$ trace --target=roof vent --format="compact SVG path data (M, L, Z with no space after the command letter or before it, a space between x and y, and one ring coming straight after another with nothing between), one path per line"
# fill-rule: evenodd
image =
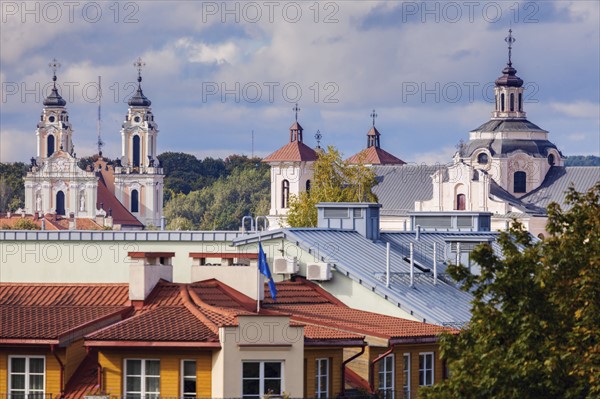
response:
M356 231L368 239L375 241L379 240L379 212L382 204L374 203L353 203L342 202L338 203L321 203L317 204L318 216L318 228L349 229Z
M332 278L332 274L331 269L332 269L332 265L328 263L322 263L318 263L308 264L307 267L307 271L306 276L308 280L317 281L327 281Z

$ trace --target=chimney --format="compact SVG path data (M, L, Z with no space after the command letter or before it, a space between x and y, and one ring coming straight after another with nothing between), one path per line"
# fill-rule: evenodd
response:
M34 213L34 219L32 220L36 221L39 220L39 213L40 212L36 211Z
M76 229L76 225L75 216L74 212L70 212L69 215L69 222L68 229L70 230L74 230Z
M130 259L129 288L129 299L132 301L144 301L154 288L161 278L172 283L173 280L173 272L172 259L176 254L173 252L129 252L128 255Z
M318 216L318 228L347 229L355 230L369 240L378 241L380 236L379 215L381 204L375 203L355 203L342 202L338 203L321 203L317 204Z

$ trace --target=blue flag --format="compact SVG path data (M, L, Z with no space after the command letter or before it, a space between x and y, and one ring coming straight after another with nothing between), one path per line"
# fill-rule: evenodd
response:
M272 278L271 273L267 261L266 256L263 250L262 246L259 241L258 267L260 273L264 275L267 279L268 284L270 291L271 296L273 300L276 300L277 291L275 283Z

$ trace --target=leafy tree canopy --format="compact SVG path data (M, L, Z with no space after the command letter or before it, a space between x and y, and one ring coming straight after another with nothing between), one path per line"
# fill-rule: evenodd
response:
M26 174L28 169L27 165L21 162L14 163L0 163L0 211L15 211L20 208L24 207L24 183L23 178Z
M451 378L422 392L425 399L454 398L496 398L500 399L543 398L600 398L600 182L587 193L579 193L570 187L565 200L570 207L566 212L556 203L549 205L547 230L551 236L541 242L534 239L518 224L509 231L501 234L498 241L503 251L503 259L495 255L490 245L483 245L474 250L471 258L481 266L481 275L473 275L462 265L449 266L448 271L461 285L462 289L471 291L474 296L471 322L459 335L443 335L441 342L442 357L446 359Z
M350 164L343 160L339 152L333 146L329 146L326 151L320 152L314 164L314 175L309 191L302 192L299 196L290 196L288 217L287 222L291 227L315 227L317 223L317 213L316 204L323 202L377 202L377 197L372 192L372 188L377 184L374 170L361 164Z
M600 166L600 157L590 155L586 156L578 155L573 156L568 156L565 162L565 166Z

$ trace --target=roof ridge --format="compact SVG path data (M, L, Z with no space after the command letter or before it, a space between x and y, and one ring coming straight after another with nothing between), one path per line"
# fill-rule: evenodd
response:
M180 286L180 295L184 304L185 308L207 326L211 331L217 335L219 335L219 330L216 324L200 311L192 301L189 294L195 294L192 289L191 293L188 285L182 284Z

